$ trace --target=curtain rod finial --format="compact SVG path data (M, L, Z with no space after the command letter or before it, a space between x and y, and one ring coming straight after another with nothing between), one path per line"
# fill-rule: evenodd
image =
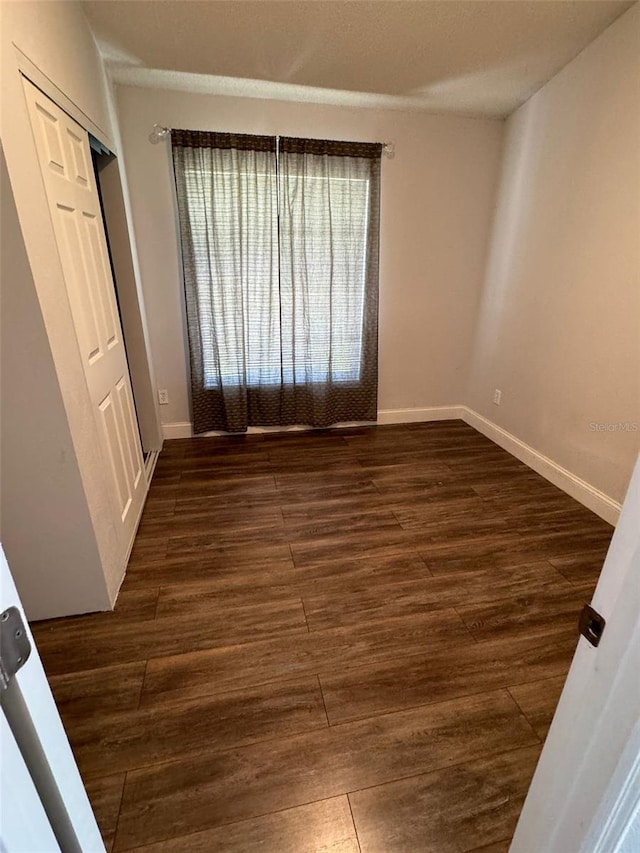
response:
M171 129L156 123L153 127L152 131L148 138L152 144L157 144L164 138L171 133Z
M389 159L393 159L395 156L395 144L392 142L383 143L383 151L385 156Z

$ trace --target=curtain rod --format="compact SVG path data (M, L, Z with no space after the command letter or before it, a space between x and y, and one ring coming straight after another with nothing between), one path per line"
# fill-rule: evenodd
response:
M158 144L161 140L170 135L172 129L157 123L153 125L153 129L149 137L149 141L153 144ZM395 156L395 146L393 142L385 142L381 144L384 156L391 159Z

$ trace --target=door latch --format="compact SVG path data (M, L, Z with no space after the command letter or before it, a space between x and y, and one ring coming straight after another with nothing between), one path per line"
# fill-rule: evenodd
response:
M581 613L579 619L579 628L580 634L586 638L594 647L597 647L604 631L606 620L594 609L590 605L586 604Z
M31 645L19 608L12 606L0 613L0 690L5 690L14 676L27 660L31 651Z

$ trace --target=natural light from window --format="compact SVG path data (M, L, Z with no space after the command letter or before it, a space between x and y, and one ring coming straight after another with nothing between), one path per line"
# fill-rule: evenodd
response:
M228 167L212 173L209 187L190 196L190 218L200 226L194 234L195 268L198 287L199 320L204 336L217 343L217 352L207 347L203 352L205 388L238 385L253 386L359 382L361 373L366 272L366 254L370 188L368 179L328 175L304 177L304 192L296 175L290 177L264 172L245 184L242 168L231 176ZM246 216L241 218L244 251L238 255L238 207L228 203L230 180L234 192L245 193ZM218 327L224 317L236 318L233 323ZM251 222L261 222L261 228L252 228ZM209 227L215 215L215 229ZM327 216L329 197L331 216ZM220 299L224 306L213 304Z

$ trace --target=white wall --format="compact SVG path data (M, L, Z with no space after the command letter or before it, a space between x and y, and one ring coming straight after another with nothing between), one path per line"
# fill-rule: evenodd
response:
M12 44L44 73L85 115L111 142L112 134L107 98L107 85L102 62L80 3L67 0L56 2L20 0L0 0L0 17L4 58L8 63L3 69L12 78L11 69L15 67ZM3 75L3 100L10 81ZM8 104L3 104L3 113L9 114Z
M504 123L500 121L222 97L125 86L117 86L118 113L131 200L138 253L144 288L157 386L168 389L170 404L159 411L165 424L190 421L178 247L175 224L169 142L151 145L147 139L154 123L183 128L327 138L396 142L396 158L383 160L382 181L379 349L379 410L451 406L462 402L476 310L480 292L497 180Z
M605 494L621 502L640 446L640 431L593 431L591 423L640 422L640 9L637 4L611 26L509 119L497 211L469 375L467 402L470 407ZM491 403L495 388L503 390L500 408Z
M146 308L132 219L129 191L116 108L114 87L111 80L107 78L107 97L109 117L114 143L112 150L119 156L105 168L101 169L99 180L115 276L133 391L144 452L161 450L163 439L157 400L157 386L152 358Z

